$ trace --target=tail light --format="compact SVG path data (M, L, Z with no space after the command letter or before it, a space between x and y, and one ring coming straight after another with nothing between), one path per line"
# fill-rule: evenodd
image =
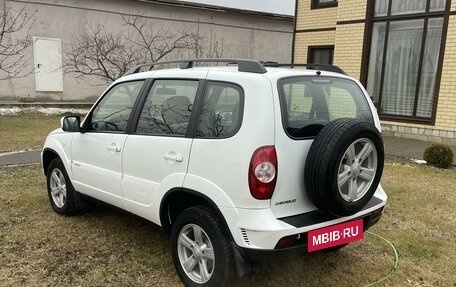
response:
M249 170L249 174L248 178L250 191L252 196L257 199L271 199L273 193L276 185L277 175L278 170L277 157L276 151L274 146L264 146L256 150L252 156L250 163Z
M377 209L372 212L372 215L381 215L383 211L384 206L383 208L382 206L381 208Z

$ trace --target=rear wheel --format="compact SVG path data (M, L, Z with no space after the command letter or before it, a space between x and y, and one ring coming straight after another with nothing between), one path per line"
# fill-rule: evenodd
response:
M236 280L236 272L234 260L230 242L217 215L209 208L205 206L197 206L184 210L177 218L172 227L171 234L171 248L173 260L176 269L179 276L186 286L232 286L234 278Z

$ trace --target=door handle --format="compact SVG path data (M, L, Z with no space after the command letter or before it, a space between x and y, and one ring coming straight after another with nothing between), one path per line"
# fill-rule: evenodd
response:
M183 160L183 156L175 154L176 153L171 153L166 155L163 157L167 160L178 162L182 162Z
M110 151L119 152L121 151L121 148L116 146L109 146L106 148Z

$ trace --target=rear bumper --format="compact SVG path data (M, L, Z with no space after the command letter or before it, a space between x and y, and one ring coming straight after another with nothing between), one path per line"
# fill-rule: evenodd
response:
M314 211L284 218L276 218L270 209L261 209L257 210L243 209L228 210L220 208L225 217L230 217L227 223L236 223L228 226L237 245L248 253L259 251L281 251L303 247L305 249L307 245L307 233L310 231L338 224L356 220L363 219L364 231L379 221L384 207L387 200L387 196L380 185L374 196L368 204L359 212L351 216L343 217L336 217L326 212L319 210ZM285 237L295 237L291 245L278 245L279 240Z
M308 236L307 232L296 234L296 240L289 244L282 246L277 246L271 250L254 249L248 248L243 248L244 253L246 254L248 258L255 260L263 260L275 255L286 256L300 255L301 254L307 253L308 243ZM372 212L359 218L355 218L354 220L362 219L364 224L364 232L377 223L378 223L382 215L382 212Z

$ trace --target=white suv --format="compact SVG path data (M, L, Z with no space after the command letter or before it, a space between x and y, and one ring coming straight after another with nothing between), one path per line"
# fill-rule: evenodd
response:
M177 273L187 286L216 286L231 285L236 275L243 276L251 271L253 257L265 251L337 249L362 237L364 232L380 219L387 197L379 183L383 168L384 153L379 120L374 106L363 86L357 81L343 74L336 67L310 65L306 69L286 68L279 64L235 59L194 59L140 65L113 83L99 99L82 122L76 115L62 118L61 127L48 136L42 152L42 163L47 179L48 192L52 207L59 214L70 215L81 212L92 198L128 211L163 227L170 234L171 250ZM227 66L193 67L199 62L223 62ZM180 68L153 70L154 66L180 64Z

